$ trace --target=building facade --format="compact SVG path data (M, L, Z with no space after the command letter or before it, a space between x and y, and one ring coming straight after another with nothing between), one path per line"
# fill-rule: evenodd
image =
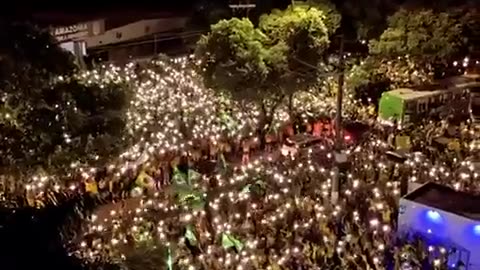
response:
M92 62L105 62L124 63L134 59L150 58L160 53L173 54L178 54L185 53L189 50L185 43L185 37L200 36L200 32L186 31L186 25L189 17L176 16L178 17L161 17L131 18L123 20L118 18L113 19L105 18L80 23L68 26L53 27L50 31L61 47L73 53L82 64L89 64Z

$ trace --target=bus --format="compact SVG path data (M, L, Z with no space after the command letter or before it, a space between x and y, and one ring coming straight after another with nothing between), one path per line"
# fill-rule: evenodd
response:
M479 82L476 84L471 86L470 89L470 110L471 118L474 123L480 123L480 75L476 74L474 75L468 76L477 82Z
M380 122L391 124L395 124L401 127L409 124L413 124L424 119L443 119L449 116L457 117L475 117L480 118L480 82L475 79L465 76L459 76L442 81L432 85L427 85L414 88L404 88L388 91L383 93L380 99L378 108L379 112L378 117Z

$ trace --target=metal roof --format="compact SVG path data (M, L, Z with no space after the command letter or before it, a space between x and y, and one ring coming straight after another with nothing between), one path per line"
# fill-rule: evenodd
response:
M401 89L397 89L387 92L390 95L400 98L404 100L411 100L433 96L445 91L445 90L424 91L417 91L412 89L406 88L399 88Z
M449 187L438 184L432 182L428 182L412 192L406 195L404 199L408 200L448 212L474 220L480 220L480 196L471 194L465 192L457 191Z
M480 86L480 76L477 74L466 74L464 75L456 76L441 80L434 82L436 83L416 86L413 88L401 88L393 90L386 92L390 95L400 98L404 100L413 100L415 99L433 96L445 91L458 90L464 90L461 88L468 88L473 86L477 87Z

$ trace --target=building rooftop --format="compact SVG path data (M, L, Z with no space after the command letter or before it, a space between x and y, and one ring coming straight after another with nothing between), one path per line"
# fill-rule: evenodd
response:
M387 92L391 95L406 100L411 100L426 97L433 96L445 90L422 91L417 91L413 89L407 88L399 88L401 89L397 89Z
M456 76L441 80L434 82L436 83L422 85L411 88L401 88L389 91L388 93L393 96L406 100L411 100L426 97L432 96L447 90L448 89L458 89L472 85L480 85L479 76L476 74L468 74L466 75Z
M454 190L448 187L431 182L429 182L405 196L404 199L435 208L461 216L474 220L480 220L480 196Z

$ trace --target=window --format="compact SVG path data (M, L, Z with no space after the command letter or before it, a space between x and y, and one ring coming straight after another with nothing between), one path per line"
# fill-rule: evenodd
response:
M427 110L427 106L428 107L426 102L424 101L420 101L418 104L418 112L424 112ZM426 100L427 102L429 101L427 100Z
M92 31L93 35L99 35L101 32L101 28L102 28L99 21L97 21L92 23Z
M406 107L406 111L409 112L413 112L415 109L415 103L410 101L408 103L407 101Z
M424 104L423 103L419 101L417 104L417 112L422 112L423 110L423 106Z
M473 93L472 95L471 102L470 107L471 105L471 111L474 116L479 117L480 117L480 93Z
M119 39L123 38L122 37L122 33L121 32L117 32L116 34L116 38Z
M145 33L149 33L150 32L150 28L151 27L147 26L145 28Z
M87 55L86 46L86 42L84 41L79 41L79 47L82 55Z

